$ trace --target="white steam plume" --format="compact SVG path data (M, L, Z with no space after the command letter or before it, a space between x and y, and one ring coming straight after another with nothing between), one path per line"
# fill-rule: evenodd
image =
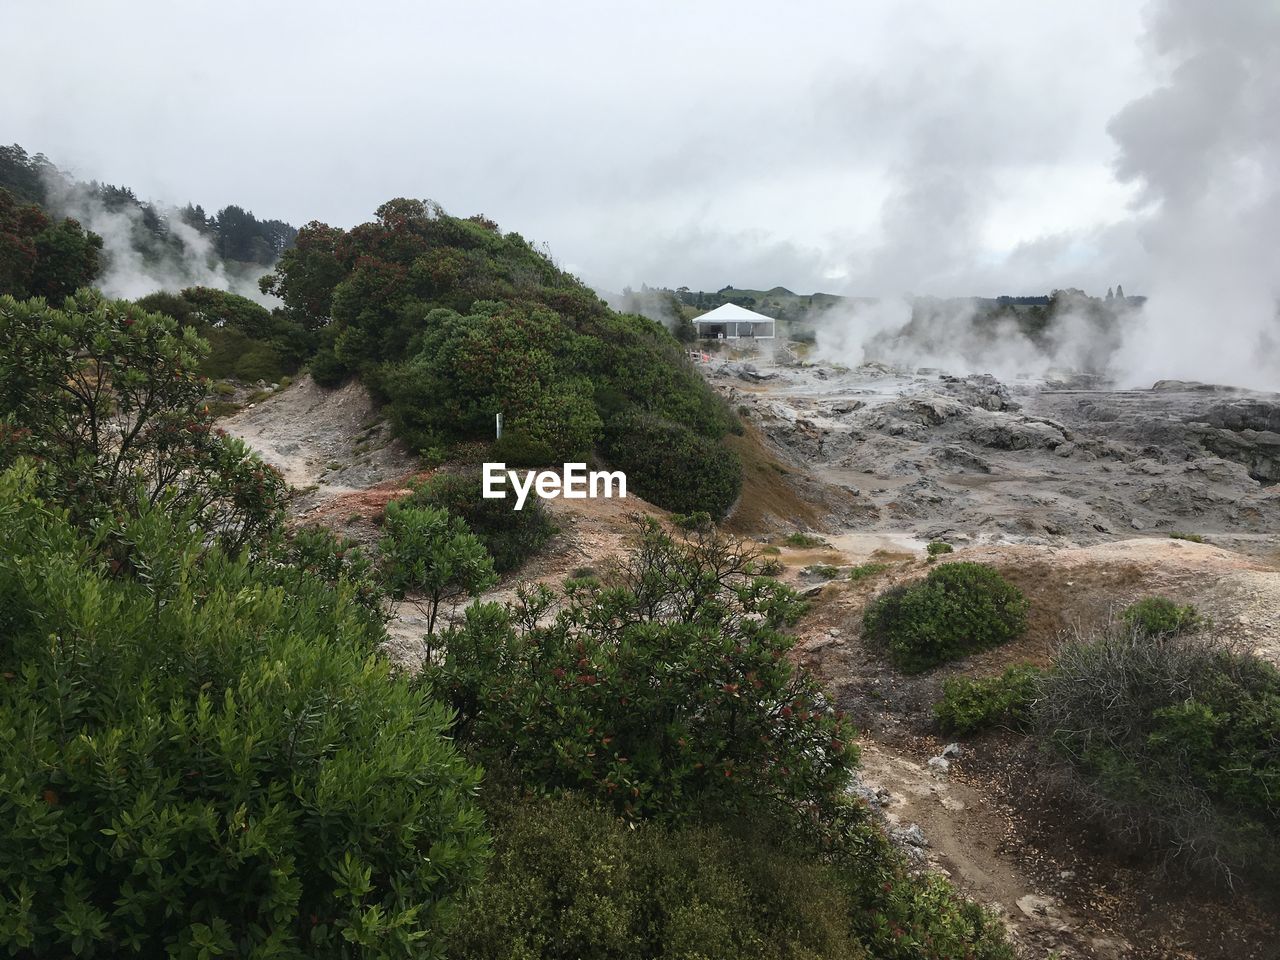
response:
M1034 341L1011 323L976 323L972 303L962 300L936 302L904 300L850 301L815 318L820 355L843 362L884 361L903 367L937 367L953 372L1042 375L1055 370L1102 374L1125 386L1142 387L1168 377L1280 391L1280 8L1276 0L1157 0L1150 9L1146 39L1161 77L1157 88L1118 111L1107 128L1118 148L1116 176L1138 192L1129 220L1097 232L1088 245L1102 263L1128 262L1125 275L1140 277L1146 304L1066 298ZM975 264L968 250L992 203L987 184L964 161L941 147L932 151L909 150L900 186L885 205L881 246L862 258L854 276L864 287L905 287L978 274L997 284L1002 270ZM1044 288L1062 285L1051 270L1046 270ZM1117 257L1117 242L1131 252Z
M103 271L95 285L111 298L134 299L159 291L175 292L190 286L202 286L233 292L269 306L280 302L261 292L255 281L266 269L256 265L244 273L231 272L216 254L209 238L182 220L177 209L156 209L165 219L168 232L176 243L147 243L149 236L139 208L130 204L117 210L108 209L97 194L86 184L73 182L58 175L50 175L45 180L50 206L58 216L75 218L85 228L103 237Z
M1276 312L1280 286L1280 5L1266 0L1164 0L1153 9L1148 38L1168 71L1166 84L1124 108L1108 126L1121 151L1117 174L1142 186L1141 201L1148 209L1139 231L1151 261L1150 297L1142 316L1126 338L1116 362L1133 384L1165 377L1203 380L1273 390L1280 389L1280 321Z

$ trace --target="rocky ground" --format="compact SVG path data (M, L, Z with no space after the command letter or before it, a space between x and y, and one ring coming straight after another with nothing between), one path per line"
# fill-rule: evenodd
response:
M950 745L938 737L930 715L945 676L995 674L1012 662L1047 663L1065 632L1092 627L1138 597L1160 592L1198 605L1222 632L1280 659L1280 398L1172 382L1147 391L1113 391L1067 383L1000 383L990 378L814 366L712 363L707 375L741 412L749 427L735 448L747 467L747 485L729 527L777 553L788 581L813 597L813 610L799 628L797 655L864 729L861 792L910 856L949 875L965 892L1003 913L1028 958L1267 958L1276 956L1277 917L1250 898L1189 886L1104 842L1035 771L1039 760L1021 738L1002 732ZM426 473L395 441L358 384L327 392L305 378L224 422L280 468L295 490L294 523L320 522L363 543L376 542L382 509ZM917 677L900 676L860 641L861 611L884 587L925 575L924 544L938 538L956 545L956 557L993 563L1029 595L1033 611L1027 635L1012 644ZM627 548L632 512L662 513L634 497L624 501L550 501L560 532L541 556L486 597L508 599L522 582L554 583ZM409 604L390 623L390 654L410 669L421 661L423 624ZM887 565L882 574L852 583L847 570L872 558ZM799 529L820 533L823 542L788 547L784 536ZM1170 538L1171 533L1199 535L1205 543Z
M934 373L910 375L871 365L854 370L822 366L760 367L739 363L712 365L709 376L769 440L776 454L845 490L847 497L827 526L889 531L958 542L1092 543L1135 534L1197 533L1246 552L1274 553L1280 515L1280 395L1261 395L1169 382L1149 391L1070 390L1065 384L1019 382L1010 387L988 376L950 377Z

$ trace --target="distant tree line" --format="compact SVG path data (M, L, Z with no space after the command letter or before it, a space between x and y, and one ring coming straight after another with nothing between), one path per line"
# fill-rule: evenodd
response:
M101 204L106 211L130 214L134 225L131 242L147 260L161 258L168 248L183 247L167 212L139 198L131 188L93 181L75 181L41 154L30 155L20 145L0 146L0 193L5 194L4 205L10 209L34 206L47 218L60 211L65 199L73 196L77 202ZM209 216L201 206L189 204L177 213L177 219L209 239L216 254L224 260L268 266L293 245L298 230L281 220L261 220L238 205L230 205ZM0 275L14 270L10 247L0 248ZM0 292L22 293L17 287L5 287Z

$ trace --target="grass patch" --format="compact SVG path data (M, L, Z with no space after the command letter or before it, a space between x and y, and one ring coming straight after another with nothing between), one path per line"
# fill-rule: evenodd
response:
M788 546L796 548L812 548L829 546L826 540L818 536L801 532L793 532L785 537L783 542Z
M848 577L851 582L857 583L877 577L889 569L891 564L879 561L870 561L854 566L850 571Z

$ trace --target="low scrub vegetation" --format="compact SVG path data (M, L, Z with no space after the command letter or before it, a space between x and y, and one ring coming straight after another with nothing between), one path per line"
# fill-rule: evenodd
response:
M1124 610L1120 619L1127 628L1137 635L1149 638L1167 637L1193 631L1205 625L1193 605L1179 605L1165 597L1154 596L1140 600Z
M793 532L785 537L783 542L788 546L796 548L810 548L823 547L828 545L824 539L818 536L801 532Z
M877 577L890 569L891 564L880 561L869 561L852 567L848 575L851 582L857 583Z
M674 511L701 510L722 516L741 486L741 467L720 440L741 427L732 411L693 368L678 341L656 322L611 311L595 294L516 233L505 233L485 218L459 219L421 201L397 199L380 206L375 220L346 231L316 223L303 228L263 286L284 301L283 317L314 337L317 346L310 368L318 383L330 385L358 375L386 407L393 430L415 450L439 459L458 443L492 439L496 414L503 414L506 433L495 454L514 467L584 460L595 449L614 467L628 471L635 493ZM662 457L662 468L647 469L653 457Z
M478 477L456 473L439 472L415 488L407 503L416 506L440 507L462 520L470 531L478 537L492 558L494 570L500 574L514 570L541 550L557 531L548 512L538 498L530 498L520 511L513 510L510 499L485 499L482 495L482 483Z
M1096 815L1120 837L1165 850L1171 860L1229 879L1242 876L1275 881L1280 858L1280 757L1280 672L1263 660L1201 635L1189 633L1150 633L1123 625L1065 644L1043 684L1036 711L1036 728L1041 738L1073 774L1081 795Z
M657 505L677 513L705 512L718 519L726 516L742 490L742 468L737 455L683 425L651 414L635 412L616 416L607 425L603 449L611 464L626 472L629 481L641 495Z
M926 552L929 558L935 558L942 555L954 553L954 549L952 545L948 543L940 541L934 541L926 544Z
M885 649L893 664L906 672L919 672L964 655L1005 643L1019 635L1025 627L1027 603L1021 592L988 566L967 561L938 565L923 581L890 589L869 604L864 614L864 632L870 640Z
M693 517L672 535L652 521L638 521L636 552L589 580L571 580L558 598L544 591L524 592L513 605L473 605L464 624L445 635L445 662L428 672L428 686L456 712L455 737L492 771L486 802L495 826L495 861L486 881L469 895L450 949L464 958L585 957L831 957L1012 959L1000 925L937 878L913 876L862 807L850 807L844 790L857 755L851 730L809 675L796 671L786 655L793 641L783 630L803 609L795 593L775 581L752 576L754 557L743 545Z
M1028 725L1043 672L1029 664L1009 667L999 676L979 678L955 677L944 681L942 698L933 708L940 727L944 733L964 735L995 726L1001 726L1023 731Z
M210 346L209 352L200 360L199 371L206 376L218 379L233 379L249 383L261 380L277 384L287 375L296 372L314 349L315 337L300 325L243 296L207 287L190 287L178 293L159 292L140 298L136 304L149 313L159 313L172 318L182 327L190 327Z
M21 466L0 476L0 622L5 641L0 647L0 805L5 811L0 842L0 943L10 954L32 956L289 956L332 957L405 955L441 937L450 919L449 903L479 876L488 840L473 795L479 776L445 737L450 717L372 654L379 635L345 582L336 587L295 568L283 590L274 569L208 548L186 517L146 506L126 522L84 534L36 498L35 471ZM130 545L129 574L100 552L104 539Z
M195 522L230 549L268 544L283 515L286 488L279 474L252 455L245 444L215 428L206 400L206 383L198 371L208 346L189 328L182 329L167 317L82 290L57 310L38 300L22 302L0 296L0 469L22 456L38 461L42 496L70 511L75 522L86 525L136 514L145 507L162 504L175 515L194 510ZM129 562L123 552L117 562Z

